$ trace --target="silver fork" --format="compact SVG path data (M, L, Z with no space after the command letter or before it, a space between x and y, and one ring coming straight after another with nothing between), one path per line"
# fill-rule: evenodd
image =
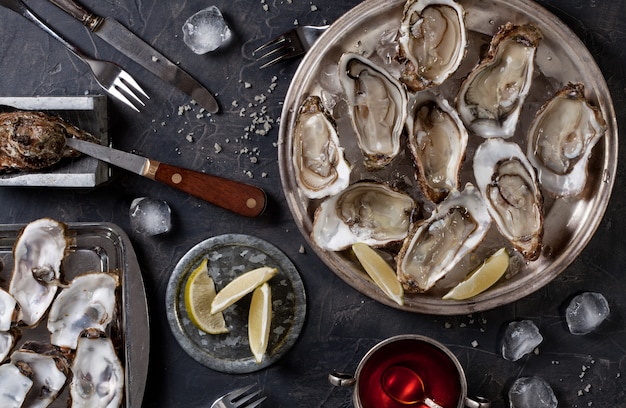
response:
M259 406L267 397L257 398L261 392L260 390L246 395L255 385L251 385L249 386L240 388L232 391L220 397L212 404L210 408L254 408Z
M117 65L111 62L93 59L85 55L81 50L58 34L42 20L20 0L0 0L0 6L7 8L21 15L42 29L65 46L75 55L87 64L88 64L98 84L108 93L139 113L139 109L129 98L144 107L145 103L139 98L135 92L137 92L147 100L149 97L131 76Z
M253 51L253 55L261 51L266 52L256 59L258 61L271 59L263 64L260 68L264 68L290 58L293 58L305 54L312 46L319 37L329 26L308 26L299 26L284 33L270 41L262 45Z

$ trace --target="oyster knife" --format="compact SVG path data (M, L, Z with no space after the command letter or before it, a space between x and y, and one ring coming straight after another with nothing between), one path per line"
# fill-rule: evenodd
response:
M137 155L118 150L105 146L73 138L66 138L66 145L85 154L153 180L158 181L233 212L249 217L255 217L261 214L265 208L266 202L266 193L261 189L251 185L163 163Z

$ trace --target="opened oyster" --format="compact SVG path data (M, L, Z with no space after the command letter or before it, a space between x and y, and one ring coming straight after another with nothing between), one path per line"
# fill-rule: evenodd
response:
M401 60L406 60L405 66L400 79L413 93L428 87L439 85L457 70L465 55L467 46L467 37L463 6L452 0L408 0L404 7L404 11L398 35L399 55Z
M322 100L317 96L313 95L306 98L299 110L295 125L293 143L293 162L297 183L305 195L312 199L322 198L339 192L348 186L351 171L350 166L344 158L343 150L340 146L335 122L323 105Z
M400 140L406 118L408 101L405 88L383 68L378 66L371 61L357 54L344 53L339 62L339 79L347 100L349 113L359 146L365 158L365 166L370 169L381 169L400 153L401 144Z
M57 283L45 283L59 280L61 263L65 255L68 243L65 235L66 225L60 222L46 218L30 222L21 232L13 248L14 266L9 288L9 292L16 300L19 306L18 320L28 326L33 325L40 320L51 304L57 291Z
M557 196L570 196L579 194L586 183L587 175L587 163L593 147L606 131L606 123L600 111L586 100L584 93L584 85L579 83L570 83L557 92L554 97L544 104L530 126L527 143L527 155L530 161L537 170L543 187Z
M543 232L543 215L542 208L543 200L534 170L521 149L516 143L507 142L497 137L486 141L478 147L474 157L473 169L477 185L482 194L488 209L500 232L527 260L534 260L538 258L540 251Z
M9 331L4 332L0 332L0 361L4 361L4 360L9 354L12 350L14 346L16 340L14 334Z
M445 99L429 91L423 91L418 94L407 119L408 144L417 170L416 177L423 192L430 201L438 202L447 196L450 191L459 187L459 172L464 158L468 140L468 133L458 115Z
M541 31L532 24L528 24L519 26L508 23L501 27L492 40L487 56L472 71L462 84L457 97L457 109L461 118L467 127L476 134L485 138L494 137L500 137L507 138L513 136L524 101L530 90L534 68L534 61L537 47L542 37Z
M16 306L17 302L13 296L4 290L0 288L0 332L7 331L11 328L12 323L14 320L16 313Z
M4 408L20 408L22 406L27 394L33 385L32 376L28 366L20 365L15 365L11 363L6 363L1 365L0 366L0 406Z
M400 281L407 292L424 292L430 289L442 278L467 254L476 248L483 240L491 224L491 219L479 191L472 185L468 183L462 192L455 190L438 206L430 217L419 225L405 240L397 260L397 273Z
M372 182L360 182L352 185L339 194L326 199L316 210L311 237L314 242L323 249L331 251L337 251L345 249L357 242L362 242L372 246L382 246L403 240L407 235L412 222L412 217L417 205L413 199L406 194L397 191L385 184Z

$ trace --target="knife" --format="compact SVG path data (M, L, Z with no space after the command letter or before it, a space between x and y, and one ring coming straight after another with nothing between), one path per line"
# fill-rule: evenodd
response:
M79 4L72 0L51 0L49 1L82 23L90 30L131 59L163 80L173 85L188 95L210 113L216 113L219 109L216 100L209 91L187 73L137 36L116 20L99 16L89 11Z
M85 154L127 170L183 191L221 207L247 217L256 217L262 213L266 205L266 193L261 189L251 185L163 163L137 155L125 152L101 145L73 138L66 138L66 145Z

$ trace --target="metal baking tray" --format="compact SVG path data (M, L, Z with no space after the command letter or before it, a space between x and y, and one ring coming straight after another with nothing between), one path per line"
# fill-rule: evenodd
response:
M387 305L415 312L443 315L462 314L489 309L513 302L541 288L562 272L580 254L595 232L607 207L616 174L618 135L615 114L610 94L601 72L586 47L566 25L542 7L530 0L458 0L465 7L469 44L465 60L456 73L439 87L438 91L452 103L463 79L476 64L498 27L509 21L516 24L535 23L545 34L537 50L535 76L530 94L526 100L514 140L522 145L529 124L540 106L558 89L570 81L584 83L587 96L601 111L607 123L607 132L594 148L588 167L589 175L585 189L581 195L565 199L550 199L544 191L544 229L543 250L539 259L529 263L521 262L499 283L482 294L465 301L445 301L440 298L454 283L452 277L444 278L433 290L423 294L406 294L404 306L399 306L385 296L367 276L348 251L328 252L319 248L310 238L314 213L321 200L308 200L297 187L292 162L293 131L298 108L308 95L316 94L336 103L332 110L348 160L353 166L350 183L363 179L377 180L398 185L408 184L408 190L429 212L434 206L424 199L414 179L414 170L405 151L386 169L376 172L366 172L347 113L346 103L336 96L342 92L333 78L337 72L337 62L345 51L375 56L375 45L383 35L397 32L406 0L367 0L355 7L334 23L320 38L304 58L292 80L283 108L279 136L279 162L282 186L290 209L302 234L325 264L348 284L368 296ZM487 255L506 244L493 225L488 237L475 252L462 261L454 278L458 280L484 260ZM471 169L473 153L483 138L471 136L465 162L461 170L461 186L469 181L474 182Z
M30 97L0 97L0 107L5 106L25 110L40 111L59 116L71 124L94 135L104 145L109 145L107 110L107 98L103 94L93 96L68 96L52 97L48 96ZM0 174L0 186L59 187L68 187L85 188L94 187L109 180L110 176L110 168L108 164L88 156L80 156L77 158L64 160L60 163L46 170L29 172L19 172Z
M64 280L70 280L78 274L89 271L116 272L120 275L121 288L116 307L117 312L107 331L113 341L119 357L125 367L124 408L141 408L147 375L149 356L149 320L144 285L140 269L134 251L126 234L116 225L105 223L68 223L68 234L71 241L68 254L62 264ZM13 267L13 257L12 250L19 233L25 225L21 224L0 225L0 286L7 291ZM34 329L20 329L21 336L13 349L19 348L24 342L32 340L49 343L49 334L46 328L47 314ZM50 407L68 407L69 393L67 385L64 390Z

